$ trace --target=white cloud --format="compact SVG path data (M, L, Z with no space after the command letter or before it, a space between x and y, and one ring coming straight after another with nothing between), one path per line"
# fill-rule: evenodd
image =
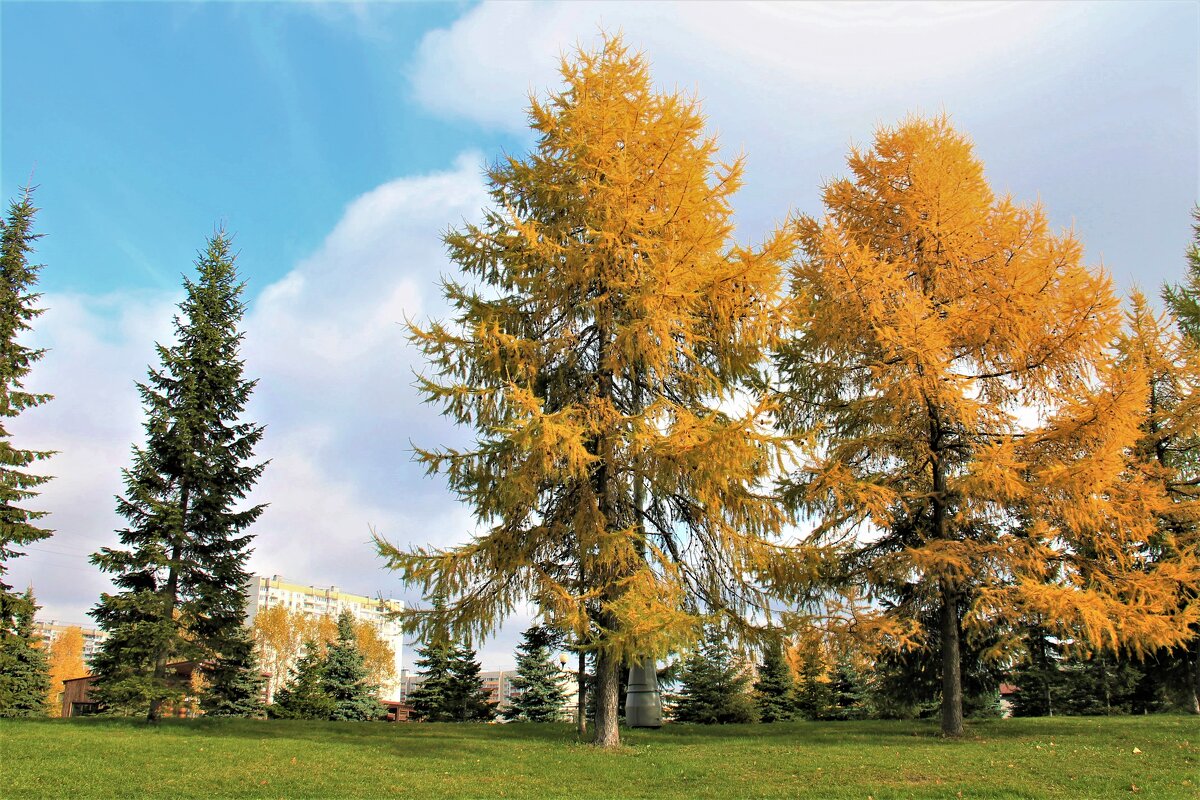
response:
M991 2L971 3L784 3L780 2L696 3L506 2L481 4L448 27L427 33L418 50L414 82L417 97L432 110L515 131L524 128L528 94L557 84L557 58L580 44L593 47L600 29L625 32L627 42L650 53L659 80L668 85L701 86L704 97L729 91L750 102L770 85L843 92L877 87L882 79L899 84L965 72L1019 56L1031 41L1030 33L1059 25L1083 13L1071 4ZM787 115L796 111L774 106L770 111Z
M55 399L16 418L9 427L18 446L58 451L57 455L32 470L56 476L27 507L50 512L41 524L56 531L53 537L31 545L26 556L9 561L8 583L18 587L33 584L45 618L86 624L86 613L109 587L108 582L87 560L98 548L117 544L115 530L121 522L114 512L114 496L122 490L120 469L127 465L131 444L141 440L141 407L134 381L145 380L147 364L154 360L154 343L170 338L173 307L178 298L165 293L118 296L44 295L41 304L48 311L37 321L35 343L50 349L25 382L29 390L53 393Z
M255 568L319 584L331 583L365 593L400 593L395 577L383 572L368 542L370 526L398 543L450 543L463 539L468 521L437 480L429 480L411 459L410 439L458 437L432 407L425 406L412 388L415 353L407 342L403 322L441 309L437 278L450 269L439 238L448 225L477 215L487 201L479 156L467 153L447 172L393 180L354 200L317 252L259 295L245 321L247 374L262 377L248 416L270 423L259 454L273 460L254 497L272 504L257 526Z
M740 236L752 242L791 210L820 214L820 184L844 172L848 144L869 142L877 126L896 122L911 112L949 112L960 129L972 135L994 186L1023 200L1043 199L1055 225L1077 227L1092 262L1104 259L1121 284L1154 285L1180 275L1200 165L1200 96L1194 78L1200 65L1194 34L1200 17L1195 5L1140 3L893 3L596 3L484 2L445 27L425 34L412 68L415 98L435 112L505 131L525 131L528 94L559 86L558 57L577 46L596 47L599 30L622 31L628 44L647 53L658 84L697 92L727 155L747 152L746 182L736 201Z

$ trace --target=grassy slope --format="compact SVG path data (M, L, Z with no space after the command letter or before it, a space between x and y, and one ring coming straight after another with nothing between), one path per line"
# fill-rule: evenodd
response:
M1167 716L1142 718L1001 720L972 724L964 741L940 740L932 724L875 722L713 727L669 726L659 731L622 732L627 746L608 754L577 743L568 725L406 725L208 720L167 722L156 728L125 720L0 721L0 797L265 797L314 798L369 797L630 797L955 798L1099 798L1137 795L1148 798L1200 798L1200 719Z

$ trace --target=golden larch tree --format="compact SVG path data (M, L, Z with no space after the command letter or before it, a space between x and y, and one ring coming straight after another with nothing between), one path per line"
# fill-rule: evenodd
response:
M89 672L84 661L84 640L82 628L76 626L69 626L55 637L48 650L48 656L50 680L50 690L47 709L50 716L55 717L61 716L62 710L61 706L65 680L86 676Z
M261 665L270 673L270 697L287 682L292 668L304 652L306 641L316 643L322 655L329 644L338 638L336 619L328 616L319 616L291 610L284 606L276 605L258 611L253 622L252 631ZM355 640L363 659L371 683L380 685L395 679L395 650L381 635L377 626L366 620L356 620L354 624Z
M1157 533L1143 557L1153 562L1159 571L1176 570L1178 624L1187 626L1186 642L1176 648L1160 647L1154 659L1161 677L1172 683L1186 710L1200 715L1200 560L1200 346L1174 314L1155 314L1140 292L1133 292L1126 316L1126 327L1118 343L1121 370L1135 376L1145 385L1145 403L1142 414L1141 437L1132 455L1134 465L1166 498L1159 515Z
M462 547L403 551L380 540L380 549L392 567L446 605L413 622L418 629L435 615L464 635L483 635L526 600L535 601L548 624L575 632L579 645L597 655L597 745L618 745L617 692L620 663L657 657L697 636L701 615L726 610L732 619L764 599L760 586L794 559L774 544L783 516L764 484L779 444L765 423L769 406L749 387L778 328L783 265L793 249L789 233L778 230L758 249L734 245L730 199L741 181L742 162L720 163L696 99L653 89L645 57L630 52L618 37L606 37L601 48L562 61L563 88L529 107L537 145L526 158L505 158L488 172L494 204L482 224L451 231L444 240L462 275L442 284L455 317L411 328L411 337L427 358L432 374L419 380L426 397L478 436L472 449L420 449L417 456L471 506L483 530Z
M285 606L275 605L259 610L255 615L252 625L252 634L262 668L270 674L268 681L268 697L273 697L276 691L286 683L292 666L302 653L306 638L311 638L311 626L302 615L294 614Z
M357 620L354 624L355 641L364 663L369 683L379 686L388 683L396 677L394 648L381 636L378 626L366 620Z
M1046 614L1064 630L1102 646L1144 649L1150 639L1170 639L1172 621L1161 604L1173 584L1161 574L1133 576L1152 531L1148 521L1162 499L1136 472L1127 469L1127 454L1137 440L1143 389L1111 366L1111 345L1119 331L1120 311L1106 275L1082 265L1082 246L1072 233L1053 234L1041 207L993 195L970 143L945 118L914 118L878 132L870 149L852 149L848 162L853 178L831 181L824 189L825 218L802 218L798 224L802 253L793 266L796 332L780 350L779 365L786 389L780 414L785 428L805 436L802 466L785 484L785 497L814 520L813 541L846 547L849 579L867 585L900 641L924 641L941 653L943 734L962 735L961 636L995 631L1027 614ZM936 631L921 632L921 617L937 619Z

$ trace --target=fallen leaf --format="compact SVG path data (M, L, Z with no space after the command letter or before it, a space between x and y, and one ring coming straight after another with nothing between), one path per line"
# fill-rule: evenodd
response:
M1141 754L1143 751L1138 748L1139 747L1134 747L1132 751L1135 754Z
M1135 785L1137 784L1131 784L1131 785L1130 789L1131 793L1136 793L1140 792L1140 788Z

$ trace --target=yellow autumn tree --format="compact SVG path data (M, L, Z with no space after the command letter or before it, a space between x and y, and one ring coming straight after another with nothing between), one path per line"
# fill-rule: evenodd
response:
M803 465L787 483L785 497L814 520L813 541L846 547L847 578L867 586L896 634L898 619L914 627L910 638L939 653L942 673L942 730L947 736L962 734L961 636L995 631L1027 614L1044 614L1063 629L1103 646L1143 650L1151 639L1165 644L1178 635L1178 620L1165 613L1172 577L1144 569L1134 554L1146 548L1162 498L1126 461L1137 439L1144 389L1109 363L1121 315L1107 277L1082 265L1082 244L1070 233L1052 234L1042 208L992 194L969 140L941 118L914 118L878 132L872 147L850 151L851 179L832 180L824 189L825 217L799 220L802 255L793 266L793 293L799 305L795 335L780 349L779 366L787 388L780 417L787 428L804 436ZM921 632L921 619L933 616L937 629Z
M1178 647L1164 647L1151 640L1146 649L1156 649L1154 661L1158 675L1175 688L1184 709L1200 715L1200 584L1200 343L1186 333L1187 329L1174 314L1155 314L1141 293L1134 291L1126 315L1126 327L1118 343L1119 369L1138 378L1145 387L1145 404L1142 412L1141 437L1132 453L1133 465L1166 499L1157 517L1158 531L1141 557L1153 563L1158 573L1174 570L1178 594L1173 600L1178 609L1177 624L1187 627L1186 641Z
M89 672L84 661L84 640L82 628L76 626L69 626L55 637L48 650L48 656L50 680L50 691L47 702L48 714L53 717L61 716L62 710L61 706L65 680L86 676Z
M322 655L329 643L338 640L337 620L328 616L318 616L276 605L263 609L256 614L252 626L252 634L258 650L260 662L270 674L270 696L287 682L292 668L303 654L306 642L311 641L317 644ZM381 685L395 679L395 654L391 645L383 638L375 625L365 619L354 622L356 643L363 658L371 684Z
M772 543L784 516L762 484L775 460L778 441L764 423L769 405L747 388L777 330L783 264L793 248L788 232L776 232L758 249L734 245L730 199L741 181L742 163L721 164L695 98L654 90L645 58L608 36L600 48L562 61L563 88L528 110L538 144L526 158L507 157L488 172L494 204L483 224L451 231L444 240L462 274L442 284L455 317L410 328L432 371L419 382L427 399L476 432L475 448L418 450L418 456L472 507L484 530L467 544L449 549L399 549L380 539L380 551L405 579L446 600L444 609L412 618L413 627L445 623L467 635L483 634L530 598L551 625L575 632L580 646L596 654L598 683L595 743L616 746L619 663L657 657L697 636L701 615L725 609L737 617L754 602L766 605L758 584L787 569L793 557Z
M273 697L275 692L286 683L291 668L302 652L308 627L298 624L294 616L285 606L276 605L259 610L255 615L252 624L252 634L262 666L270 675L268 682L268 697Z
M369 683L376 685L384 685L396 678L394 649L381 635L378 627L366 620L355 621L354 628L356 645L363 658Z

